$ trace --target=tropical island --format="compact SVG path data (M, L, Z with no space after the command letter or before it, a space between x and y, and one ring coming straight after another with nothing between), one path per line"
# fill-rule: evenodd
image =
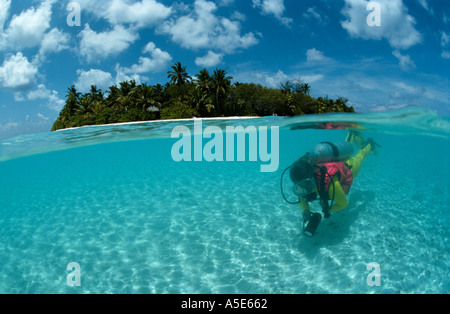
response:
M268 88L259 84L232 82L232 77L227 75L227 69L216 69L212 75L206 69L202 69L194 78L190 77L182 64L178 62L167 72L169 81L164 85L158 84L151 86L145 83L137 85L135 81L128 81L110 87L106 93L102 91L93 84L90 91L84 94L78 92L74 86L70 87L67 92L65 105L53 126L51 131L82 126L158 120L200 118L252 116L295 116L309 114L317 114L339 112L356 112L352 106L347 106L348 99L340 97L335 100L324 97L314 98L310 96L311 88L309 84L300 80L290 81L280 84L279 88Z

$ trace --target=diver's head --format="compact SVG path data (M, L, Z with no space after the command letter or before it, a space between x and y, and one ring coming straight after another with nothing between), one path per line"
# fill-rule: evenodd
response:
M291 181L295 184L301 181L310 177L314 176L314 166L311 161L310 155L308 154L307 154L301 158L295 162L294 162L290 168L290 173L289 171Z
M316 189L316 182L314 174L314 166L311 162L309 154L308 154L298 160L291 166L290 171L290 178L294 184L293 191L296 195L300 197L304 197L309 195L313 193Z

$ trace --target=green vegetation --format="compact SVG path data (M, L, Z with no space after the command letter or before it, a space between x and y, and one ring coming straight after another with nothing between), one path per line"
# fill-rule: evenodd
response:
M232 77L228 76L226 69L216 69L212 75L205 69L201 70L194 79L190 77L183 66L178 61L168 72L169 81L164 87L160 84L152 86L145 84L137 85L135 81L123 82L116 86L111 86L105 94L95 86L91 86L91 90L82 96L73 85L67 92L65 105L53 126L52 131L66 128L90 125L143 121L205 117L254 116L267 116L271 115L288 116L337 112L354 112L354 108L347 106L348 99L342 98L335 100L327 98L314 98L310 96L311 88L309 84L299 81L289 81L282 84L277 88L268 88L254 83L231 83Z

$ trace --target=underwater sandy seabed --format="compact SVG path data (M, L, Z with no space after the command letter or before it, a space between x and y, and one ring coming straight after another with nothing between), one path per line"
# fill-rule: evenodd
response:
M2 195L0 199L0 293L341 293L449 293L449 194L448 139L411 136L394 137L383 134L372 134L383 146L378 155L368 157L350 192L348 208L321 223L316 235L311 239L302 237L302 213L298 207L285 203L280 196L280 173L316 143L325 140L343 140L344 131L331 134L320 131L284 132L281 137L280 168L276 173L260 173L260 163L174 163L170 158L170 150L173 140L161 139L104 144L33 156L0 163ZM71 261L81 265L81 287L67 287L67 267ZM377 262L381 268L381 287L367 286L367 264Z

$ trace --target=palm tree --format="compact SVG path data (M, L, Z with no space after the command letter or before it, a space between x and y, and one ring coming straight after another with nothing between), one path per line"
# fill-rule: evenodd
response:
M219 103L219 97L221 94L226 95L227 92L231 85L231 80L234 79L230 76L227 76L227 71L223 69L216 69L213 74L211 78L211 87L215 94L216 106L216 110L217 110L219 114L222 110Z
M155 92L153 87L148 85L146 83L139 85L136 89L136 93L135 98L136 104L139 109L147 110L151 107L155 107L159 109L160 109L161 105L161 103L155 100L153 96L154 96Z
M178 86L182 86L183 85L191 79L191 78L186 71L186 66L183 67L180 62L178 62L173 66L171 67L173 71L167 71L169 80L170 78L170 83Z
M119 90L120 92L120 96L124 97L127 96L132 93L136 86L136 82L134 81L124 81L126 82L122 82L121 81Z
M311 91L311 88L309 84L308 83L304 83L303 86L303 93L306 95L310 95Z
M203 91L200 85L199 85L195 87L195 88L191 90L189 94L189 98L191 103L191 108L196 109L202 116L205 114L209 114L214 107L212 97L208 94L210 93Z
M85 96L80 99L80 104L79 108L76 113L78 114L85 115L89 113L91 109L92 105L92 104L90 100L88 96L87 98L87 93Z
M77 92L77 90L75 86L73 84L72 86L68 88L66 96L67 98L71 96L77 99L79 99L81 97L81 93Z
M281 92L284 94L290 94L292 91L294 87L294 83L293 85L292 81L289 80L284 83L281 83L280 86Z
M159 83L153 86L153 97L156 102L161 104L161 107L165 100L165 93L164 86L163 86Z
M120 82L120 87L114 86L110 87L109 95L107 99L108 106L113 107L116 113L123 111L127 111L131 106L133 102L136 91L136 82L134 80L130 81Z
M114 85L110 87L108 93L108 97L106 98L106 102L107 106L112 107L116 106L115 105L116 99L117 99L120 92L119 93L119 88L115 85Z
M74 85L72 85L67 91L66 97L67 97L66 103L61 113L62 116L69 116L67 117L74 115L80 108L80 103L81 93L77 92L77 91Z
M94 103L94 102L103 100L103 96L104 96L103 92L99 89L98 89L96 85L91 85L91 88L89 94L88 92L88 97L91 102Z
M196 76L196 84L195 88L190 91L190 94L194 108L201 113L209 114L214 107L211 92L211 77L207 69L202 69Z
M202 69L197 76L197 84L203 92L209 90L209 86L211 82L211 78L209 73L207 69Z

